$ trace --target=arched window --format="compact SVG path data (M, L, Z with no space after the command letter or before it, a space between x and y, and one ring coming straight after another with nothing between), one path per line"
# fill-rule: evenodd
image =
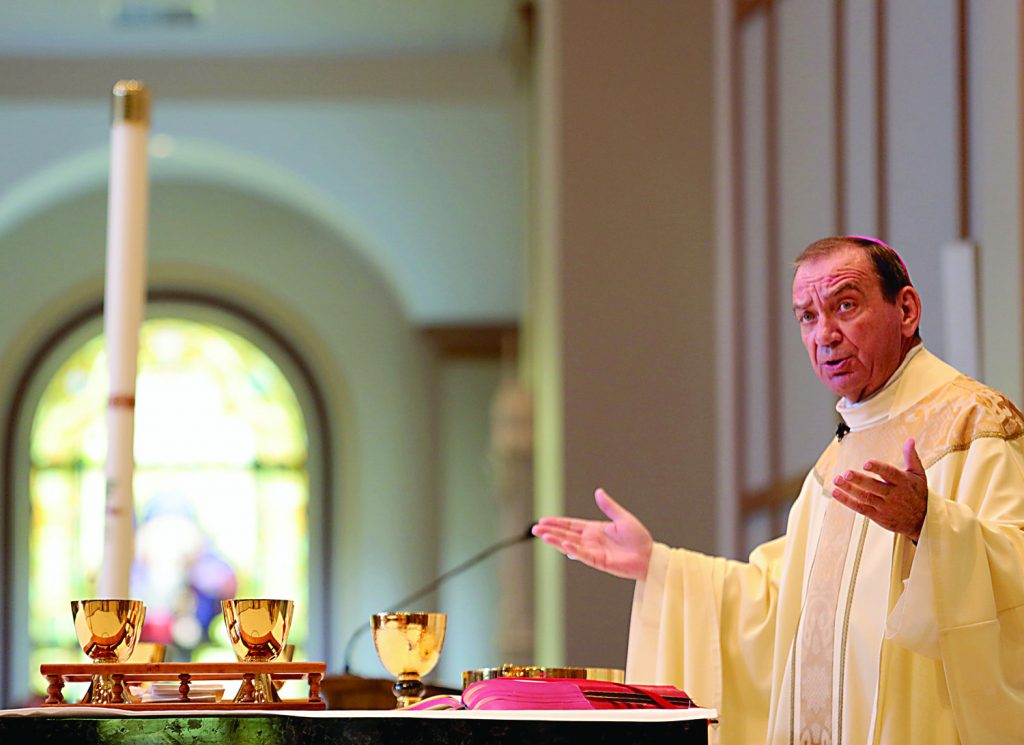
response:
M308 609L309 567L308 525L309 489L307 430L295 392L273 360L250 341L218 325L168 318L146 321L141 329L135 439L135 480L136 548L130 591L148 605L143 638L168 644L168 660L233 659L220 616L219 599L234 596L295 598L297 609ZM75 350L48 382L37 407L31 429L29 592L30 679L40 684L39 663L80 659L67 600L93 595L103 553L107 378L102 335ZM309 634L308 613L297 612L290 638L300 659Z

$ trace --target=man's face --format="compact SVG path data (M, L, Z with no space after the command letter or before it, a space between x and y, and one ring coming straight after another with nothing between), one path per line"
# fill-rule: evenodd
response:
M804 263L797 269L793 284L793 308L800 326L802 339L816 375L833 392L855 403L880 389L902 361L907 340L913 331L904 321L905 313L899 303L888 303L883 296L879 279L869 258L863 251L851 247Z

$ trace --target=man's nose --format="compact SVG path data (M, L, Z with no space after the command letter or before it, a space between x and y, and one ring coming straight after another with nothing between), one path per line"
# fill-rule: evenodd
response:
M830 319L824 317L820 319L816 329L815 342L820 346L834 346L841 338L841 334L837 325Z

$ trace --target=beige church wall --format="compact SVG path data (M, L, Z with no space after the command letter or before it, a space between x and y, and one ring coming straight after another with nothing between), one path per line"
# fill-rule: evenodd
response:
M500 377L499 366L494 360L447 360L438 371L438 395L439 533L438 566L444 569L455 567L506 536L501 530L493 448L491 410ZM487 560L458 576L454 576L439 589L434 607L448 612L448 640L436 672L437 679L450 687L460 687L463 670L497 666L503 662L497 658L500 599L505 589L495 581L494 568L502 556L522 556L527 547L519 546Z
M213 59L4 59L0 88L0 139L19 144L8 153L0 172L0 194L8 196L60 168L47 182L56 190L69 180L66 165L92 158L105 168L109 136L109 95L114 81L128 76L144 80L152 91L153 169L175 170L182 162L194 171L196 157L217 161L221 171L256 169L302 187L308 200L314 194L359 242L358 248L393 282L402 305L417 323L515 318L521 307L524 136L522 114L528 93L514 63L502 52L467 52L463 54L363 58Z
M538 231L532 279L553 294L531 308L530 323L539 326L533 378L538 390L538 508L597 518L593 490L602 485L650 525L661 540L706 550L714 549L715 503L714 256L712 199L711 4L707 2L622 3L606 0L570 0L541 4L538 68ZM539 550L538 646L541 662L623 667L632 582L609 577Z
M769 360L771 355L777 353L775 336L767 332L770 327L762 310L774 301L772 288L766 280L775 267L769 265L769 234L764 228L771 208L761 174L768 173L769 155L764 128L748 126L743 132L744 173L741 198L747 207L745 231L737 246L738 255L724 271L734 282L730 292L737 294L737 309L740 314L735 320L735 334L742 336L744 349L749 360ZM765 91L759 83L763 76L767 26L763 19L755 19L743 29L744 54L741 66L741 83L745 93L739 115L742 121L764 121L769 103ZM763 373L770 365L736 365L740 387L748 394L741 404L747 422L764 422L770 418L770 381ZM737 468L742 488L759 487L770 467L769 441L757 437L748 447L733 456L741 461L743 467Z
M979 245L982 367L986 382L1008 394L1019 406L1024 399L1024 370L1021 363L1024 350L1024 308L1021 297L1022 277L1021 257L1024 240L1021 233L1022 197L1021 122L1022 21L1020 4L1012 1L988 2L972 0L968 40L972 53L968 77L972 100L969 120L971 168L969 176L972 196L970 217L973 233Z
M838 156L845 165L846 176L840 185L846 222L852 225L864 226L865 230L878 230L878 201L875 195L878 156L877 137L876 91L877 81L871 70L876 51L875 13L877 4L872 0L851 0L846 2L841 14L831 20L832 29L838 21L844 30L843 51L836 49L834 33L829 34L830 42L829 47L833 60L838 57L844 71L842 78L846 99L845 112L836 118L836 122L844 127L845 142Z

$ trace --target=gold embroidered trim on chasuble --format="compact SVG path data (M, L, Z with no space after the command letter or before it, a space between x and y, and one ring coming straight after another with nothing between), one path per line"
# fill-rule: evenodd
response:
M869 521L861 516L859 535L850 581L847 590L841 637L838 679L838 696L837 709L842 714L846 669L846 651L849 628L849 620L859 568L863 554ZM796 688L796 655L791 653L790 660L789 729L790 734L789 741L791 745L796 745L796 703L798 699ZM827 741L824 737L826 731L831 736L831 723L824 723L819 720L810 723L802 716L800 744ZM834 734L835 745L842 745L843 734L841 726ZM831 718L831 699L824 709ZM807 608L806 602L801 611L800 623ZM805 708L804 696L800 696L801 710ZM811 708L821 709L820 704ZM832 664L831 658L828 663L830 668ZM830 688L827 695L831 697ZM819 658L818 664L823 664Z
M919 402L891 420L859 432L851 431L844 439L844 444L868 435L864 460L875 459L903 467L902 447L907 438L914 437L917 451L925 468L929 468L948 454L965 450L976 440L989 437L1011 440L1024 436L1024 414L1005 396L973 379L961 375L927 395ZM834 439L814 466L814 476L820 485L831 484L835 473L835 462L839 452L839 443ZM942 426L929 428L929 422L940 422ZM883 428L887 436L881 436Z
M799 700L800 713L799 726L799 743L809 745L831 745L833 741L833 683L835 679L835 659L834 650L839 597L856 514L838 502L831 502L826 509L807 586L798 634L800 663Z

